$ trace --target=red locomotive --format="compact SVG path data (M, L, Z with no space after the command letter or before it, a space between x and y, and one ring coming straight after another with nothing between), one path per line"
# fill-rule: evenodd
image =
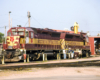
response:
M7 34L7 38L6 43L3 44L3 52L5 56L5 59L19 59L21 60L26 59L26 55L29 54L29 58L32 60L38 60L40 57L40 53L45 51L49 51L49 50L53 52L54 53L54 57L58 52L59 54L59 51L64 49L68 49L69 47L76 51L79 50L81 50L83 54L88 55L86 56L90 55L90 47L87 41L85 40L89 37L86 38L86 33L82 33L82 32L76 34L76 33L73 32L75 31L62 31L45 28L45 29L40 28L26 27L12 27L12 28L8 30Z

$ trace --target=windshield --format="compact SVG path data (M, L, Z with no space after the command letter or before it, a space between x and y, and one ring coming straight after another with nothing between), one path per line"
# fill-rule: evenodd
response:
M17 35L17 32L12 32L13 35Z
M8 32L8 36L11 36L11 32Z
M24 35L24 32L12 32L13 35Z
M13 28L12 30L11 28L12 35L24 35L24 30L26 29L22 28ZM10 33L9 34L10 36Z
M18 35L24 35L24 32L18 32Z

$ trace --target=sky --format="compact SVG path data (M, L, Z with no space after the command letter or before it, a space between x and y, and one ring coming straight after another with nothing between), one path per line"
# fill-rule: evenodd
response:
M48 28L53 29L64 30L66 27L69 31L70 29L70 27L74 25L75 22L78 22L79 26L79 31L81 31L85 32L89 31L91 35L98 35L96 34L100 33L100 0L0 0L0 32L4 33L4 26L7 26L7 31L9 28L9 11L11 11L10 16L10 17L12 20L12 25L13 27L17 27L17 25L21 25L23 27L28 27L28 21L27 12L30 11L31 17L30 21L31 27L40 28Z

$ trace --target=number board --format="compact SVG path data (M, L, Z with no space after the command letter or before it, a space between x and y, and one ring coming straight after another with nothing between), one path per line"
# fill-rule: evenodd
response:
M16 31L16 29L12 29L12 31Z
M24 31L24 29L18 29L18 31Z

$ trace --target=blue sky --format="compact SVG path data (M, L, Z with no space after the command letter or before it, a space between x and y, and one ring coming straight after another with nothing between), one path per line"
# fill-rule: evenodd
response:
M10 18L12 18L12 26L15 27L18 25L23 25L21 26L26 27L28 26L28 22L27 13L29 10L31 14L31 25L32 27L43 28L48 28L55 29L64 30L64 28L66 28L70 30L70 27L73 26L74 22L78 22L79 24L79 31L83 30L85 32L90 31L91 35L97 35L95 34L100 33L100 0L0 0L0 27L8 26L7 27L7 31L9 28L9 16L8 12L11 11ZM0 32L4 33L4 28L0 28Z

